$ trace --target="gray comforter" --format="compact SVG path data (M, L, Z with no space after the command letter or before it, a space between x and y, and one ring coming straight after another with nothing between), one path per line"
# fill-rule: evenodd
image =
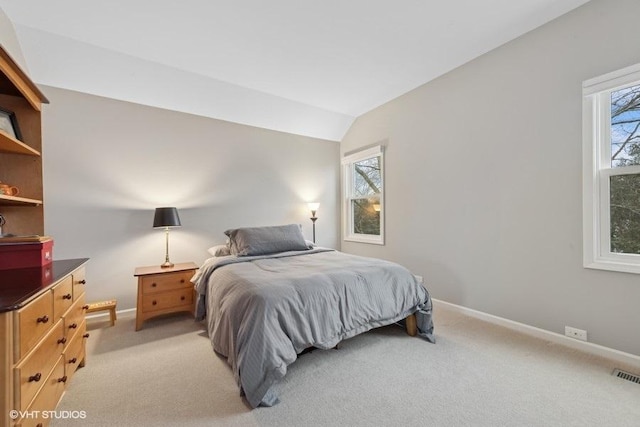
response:
M340 341L372 329L399 321L413 313L417 314L418 334L434 343L430 296L427 291L406 268L388 261L351 255L328 249L317 248L308 251L288 252L271 255L243 257L230 256L207 259L193 279L198 295L196 318L200 320L207 318L208 331L214 350L226 357L245 396L252 407L273 405L279 401L271 386L286 374L287 366L295 361L297 354L310 347L328 349L337 345Z

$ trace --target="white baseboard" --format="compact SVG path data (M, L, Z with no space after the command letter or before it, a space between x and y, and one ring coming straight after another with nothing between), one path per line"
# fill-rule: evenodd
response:
M104 313L99 313L88 315L85 317L88 319L98 318L100 317L109 316L109 312L102 312ZM131 312L135 312L137 308L130 308L132 309L116 310L116 315L120 315L124 314L125 315Z
M512 329L522 333L576 349L595 355L610 359L640 370L640 356L620 351L596 344L577 340L563 335L500 317L433 298L435 305L441 304L455 311L466 315L475 318Z

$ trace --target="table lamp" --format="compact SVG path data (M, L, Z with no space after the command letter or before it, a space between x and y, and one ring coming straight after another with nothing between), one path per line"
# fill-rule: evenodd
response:
M169 255L169 227L179 227L181 224L177 209L174 207L160 207L155 209L153 228L165 228L166 242L166 251L165 262L160 266L163 268L170 268L174 266L174 264L170 262Z

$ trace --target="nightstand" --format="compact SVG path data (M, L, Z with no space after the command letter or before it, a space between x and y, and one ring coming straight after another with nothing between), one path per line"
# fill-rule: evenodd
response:
M140 329L144 321L157 316L172 313L185 311L194 314L195 304L194 287L190 280L198 268L194 262L176 264L170 268L163 268L159 266L139 267L135 269L134 276L138 277L138 285L136 319L136 332Z

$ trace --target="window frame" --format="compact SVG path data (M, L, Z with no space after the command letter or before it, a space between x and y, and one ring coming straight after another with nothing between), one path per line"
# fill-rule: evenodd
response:
M384 157L384 146L378 145L349 154L344 156L342 160L343 170L344 195L343 200L343 216L344 220L343 229L343 238L345 241L383 245L385 244L385 236L384 219L385 215L384 196L385 192ZM353 196L354 185L353 184L355 178L354 167L356 163L374 157L379 157L381 181L382 183L379 194L380 210L380 235L374 235L355 233L353 223L353 217L352 200L364 198Z
M611 92L627 87L640 85L640 63L583 82L582 88L583 96L583 242L583 266L589 268L640 274L640 255L636 254L615 253L611 251L610 218L610 177L628 174L640 174L640 165L617 167L611 167Z

